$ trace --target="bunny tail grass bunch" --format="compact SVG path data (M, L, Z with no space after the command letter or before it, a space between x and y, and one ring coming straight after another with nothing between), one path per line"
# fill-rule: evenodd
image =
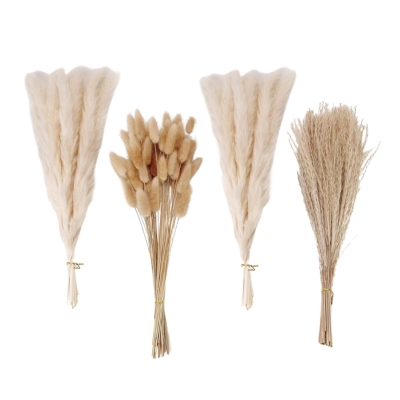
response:
M25 80L30 106L33 127L43 168L48 197L58 217L60 233L66 250L68 279L68 303L74 308L78 302L78 293L75 272L82 264L74 261L75 247L94 191L94 170L102 140L108 110L114 91L119 79L119 75L107 68L93 69L79 67L66 74L62 68L50 74L38 71L27 75Z
M242 304L249 310L253 303L253 291L250 272L255 270L254 265L248 264L252 242L264 207L269 202L270 192L270 174L278 135L285 108L295 80L295 71L283 68L269 74L252 71L241 77L237 70L224 75L213 75L201 79L201 86L211 118L213 131L219 146L223 185L234 225L235 236L240 248L244 271Z
M319 342L324 345L332 346L331 308L333 300L332 286L336 267L361 181L374 153L365 150L368 133L368 127L358 122L355 109L342 105L330 109L327 104L321 103L318 114L308 110L303 121L298 120L291 125L295 137L291 141L299 166L298 178L306 207L316 239L319 256L322 300L321 307Z
M121 137L127 151L128 158L121 157L114 153L110 153L111 164L121 181L127 202L130 206L135 208L145 237L150 256L153 276L155 307L152 352L153 359L169 353L170 347L165 311L165 286L172 243L179 219L185 216L187 212L192 193L191 180L201 166L202 158L194 158L196 142L191 136L195 122L194 118L190 117L185 126L180 115L175 116L172 120L168 113L164 113L163 124L159 127L155 119L151 118L145 123L141 113L136 109L135 116L129 115L127 121L128 131L121 131Z

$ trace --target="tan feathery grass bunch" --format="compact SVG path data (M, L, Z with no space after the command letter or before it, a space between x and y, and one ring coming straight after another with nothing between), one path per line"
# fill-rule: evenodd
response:
M75 271L83 264L74 262L75 249L88 207L92 199L94 188L94 171L98 155L102 142L105 124L109 106L120 76L109 68L91 69L84 67L77 67L66 74L62 68L49 74L39 71L27 75L25 81L30 103L31 116L35 136L43 168L48 197L58 217L60 234L64 243L67 258L68 290L67 302L74 308L78 302L78 292Z
M298 178L306 207L316 239L319 256L322 291L322 297L319 342L325 345L332 346L331 306L333 301L332 285L336 267L362 178L375 152L365 150L368 133L368 127L359 122L356 116L356 110L345 105L329 108L327 104L321 103L318 114L309 109L303 121L297 120L292 125L295 141L291 138L291 144L294 150L299 166Z
M143 230L150 255L153 275L155 303L154 328L152 346L152 354L154 358L162 356L170 351L169 337L165 313L165 285L172 243L179 219L185 216L188 210L192 192L191 180L201 166L202 158L193 159L197 143L191 136L195 123L194 117L189 118L185 127L179 114L172 119L167 112L164 115L162 124L159 128L155 119L151 118L145 123L140 112L136 109L135 116L128 115L128 131L121 131L121 137L127 150L128 158L123 158L114 153L110 153L111 164L121 180L128 204L136 209Z
M213 132L218 142L220 155L220 163L223 174L222 181L230 212L233 220L235 236L239 246L244 269L243 276L242 304L249 310L253 303L253 291L250 272L255 270L254 265L248 264L253 240L262 212L270 197L270 176L278 134L288 99L295 80L295 72L285 67L270 73L261 73L253 70L242 76L237 70L224 75L214 74L201 79L201 86L211 118Z

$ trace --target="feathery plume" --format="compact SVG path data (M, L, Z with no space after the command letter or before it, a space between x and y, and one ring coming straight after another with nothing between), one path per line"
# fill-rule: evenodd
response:
M108 110L119 76L108 68L93 69L78 66L67 74L61 69L49 74L38 71L27 75L25 81L27 93L29 98L33 128L43 168L48 197L58 217L60 232L66 250L68 274L68 303L73 307L77 306L78 298L75 270L78 266L74 259L75 248L94 190L94 171L103 136ZM121 166L117 161L116 170L121 171Z
M283 68L268 74L252 71L242 77L237 70L224 75L213 75L201 79L202 89L211 118L213 131L219 145L221 166L223 173L223 185L234 224L235 236L240 248L243 264L247 265L250 254L250 249L262 211L269 199L270 185L270 174L277 138L284 112L295 78L295 73L289 69ZM253 293L250 272L253 268L245 266L242 302L248 310L253 304Z

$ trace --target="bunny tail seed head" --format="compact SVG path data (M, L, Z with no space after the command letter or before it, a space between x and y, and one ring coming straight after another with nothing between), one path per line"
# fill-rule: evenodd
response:
M166 119L163 123L163 125L166 130L167 133L170 128L172 124L172 123L171 119Z
M191 175L190 179L192 179L195 174L196 174L200 167L203 161L204 160L200 157L197 157L191 164Z
M180 174L179 179L177 183L176 189L178 193L182 193L184 189L188 186L191 178L192 169L192 165L191 162L187 162L182 169L182 173Z
M134 189L137 190L141 188L143 188L143 184L138 175L139 173L138 171L130 160L127 160L127 176Z
M166 139L164 148L164 152L168 155L172 153L175 147L175 144L178 133L178 128L176 124L172 124L169 130L168 131Z
M167 168L167 163L166 159L164 155L161 155L158 159L158 165L157 167L158 171L158 175L161 181L165 181L166 180L168 175Z
M191 197L192 191L192 190L191 185L187 186L183 192L178 194L175 207L175 216L179 218L180 218L184 217L187 213Z
M182 122L182 119L181 114L177 114L172 121L172 123L174 123L179 124L177 123Z
M171 179L176 180L179 178L181 170L181 166L180 166L179 162L176 162L175 171L171 176Z
M150 176L149 172L147 168L143 163L141 167L138 169L139 175L140 180L144 183L145 183L149 182Z
M135 134L138 139L138 140L142 141L145 138L146 132L143 116L142 115L138 109L136 109L135 112L135 120L134 118L135 124Z
M128 114L127 119L128 134L131 141L132 136L133 137L135 137L135 121L134 117L130 114Z
M143 163L143 159L142 154L141 145L137 138L135 136L131 136L130 139L130 149L128 154L130 159L134 163L135 167L139 169L142 165Z
M153 144L149 136L146 136L145 141L144 139L143 146L142 155L145 165L149 165L151 162L151 157L153 148Z
M130 148L130 144L129 135L127 131L123 130L121 130L120 133L121 138L125 146L127 153L129 153Z
M181 121L177 123L177 128L178 130L175 143L175 148L178 149L179 149L186 135L184 129L183 124Z
M159 180L157 176L155 177L154 177L151 183L151 186L149 194L149 199L150 203L151 211L156 212L159 210L160 206L159 186L160 186Z
M168 175L172 176L175 173L177 161L177 152L176 150L169 156L168 161Z
M163 117L163 125L164 125L166 120L171 120L170 114L168 112L164 112Z
M124 179L126 178L127 170L127 160L113 152L110 152L109 157L110 155L110 160L113 168L116 173L120 178Z
M190 117L187 122L186 127L185 129L188 134L191 134L193 131L196 121L194 117Z
M164 152L165 144L166 140L166 136L167 136L165 127L163 125L159 131L159 139L158 146L160 150L160 151Z
M152 142L156 144L157 143L159 142L159 130L157 124L157 123L154 117L151 117L149 121L148 120L148 125L149 135Z
M184 163L187 160L191 146L192 139L189 137L185 137L178 151L178 159L180 163Z
M148 194L142 189L140 189L136 191L137 207L140 213L143 217L149 217L151 214L151 209Z
M134 190L133 189L133 188L127 179L125 179L121 178L122 185L124 190L125 197L128 204L129 205L132 207L136 207L137 205L136 195Z
M191 145L187 159L188 160L193 160L194 154L196 150L197 144L195 140L192 140Z

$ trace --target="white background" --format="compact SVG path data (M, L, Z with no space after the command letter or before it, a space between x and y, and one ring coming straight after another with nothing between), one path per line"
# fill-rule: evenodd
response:
M25 399L253 399L399 399L400 318L399 311L399 143L399 27L396 1L337 1L81 1L2 1L0 8L1 71L0 76L1 247L0 280L0 399ZM76 260L86 264L78 273L79 305L73 310L66 306L67 279L63 246L59 235L56 217L46 196L44 181L32 130L24 79L26 73L38 70L49 72L61 67L68 71L79 64L94 68L107 66L122 74L109 113L96 172L96 189L77 245ZM254 306L248 313L241 305L242 269L222 185L218 151L199 84L200 77L239 69L243 74L254 68L265 73L284 66L297 71L297 79L283 120L275 156L271 200L265 209L253 244L251 262L261 265L253 275L255 293ZM126 205L119 182L109 164L108 154L111 150L124 153L118 130L125 127L125 116L139 107L145 117L161 117L165 110L197 118L198 153L205 161L194 182L194 194L188 215L179 225L168 273L166 307L173 352L162 359L151 359L154 299L149 258L135 212ZM287 139L292 119L303 116L309 107L315 109L322 100L332 104L356 105L359 116L370 128L369 148L382 142L362 184L346 242L357 236L339 261L334 286L333 326L334 348L318 345L320 290L317 250L297 181L297 165Z

